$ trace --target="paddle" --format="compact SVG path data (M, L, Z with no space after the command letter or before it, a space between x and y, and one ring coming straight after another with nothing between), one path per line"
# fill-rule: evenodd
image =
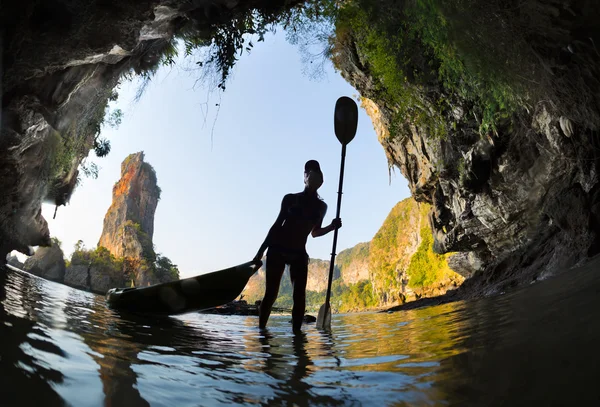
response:
M336 218L340 217L341 202L344 170L346 147L354 138L356 133L358 118L358 108L353 99L343 96L338 99L335 106L334 119L334 129L336 136L342 145L340 174L336 214ZM321 307L318 314L316 326L320 329L331 329L331 313L330 300L337 241L338 229L334 230L333 246L331 255L328 285L325 303Z

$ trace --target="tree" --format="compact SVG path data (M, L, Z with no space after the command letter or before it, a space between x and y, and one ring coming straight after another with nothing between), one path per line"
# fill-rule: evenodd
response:
M168 258L160 254L156 254L156 260L154 264L156 277L158 278L160 282L167 282L177 280L180 278L180 273L178 267Z
M59 247L60 248L62 244L62 242L56 237L52 237L51 239L53 244Z
M74 251L77 252L83 251L86 250L84 242L80 239L81 240L78 240L74 246Z

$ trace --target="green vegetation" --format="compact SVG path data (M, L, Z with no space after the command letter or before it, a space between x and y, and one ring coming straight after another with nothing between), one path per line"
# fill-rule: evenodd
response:
M373 292L372 282L365 280L360 281L355 284L343 285L338 279L332 283L332 297L331 302L335 305L338 312L358 311L376 307L378 304Z
M405 252L407 246L411 244L413 231L418 228L419 220L418 204L413 199L409 198L398 203L390 212L371 242L369 265L370 273L379 302L384 303L396 301L400 299L401 284L399 271L405 268L409 261Z
M407 273L409 277L409 286L416 288L421 288L429 286L439 281L452 272L447 263L446 259L449 255L441 255L434 253L432 249L433 245L433 237L429 225L425 222L420 229L421 244L411 258ZM427 215L427 211L422 208L421 212L424 219Z
M355 284L345 285L338 279L333 281L332 286L331 303L333 308L338 312L343 312L365 310L376 306L377 302L373 294L371 283L368 281L361 281ZM282 279L278 298L274 305L276 308L291 309L293 305L293 289L287 273ZM326 297L326 290L320 292L310 291L306 291L306 308L307 312L318 312L319 308L324 304ZM253 298L249 301L253 301L260 298Z
M455 274L448 266L446 259L448 255L437 255L432 250L433 238L428 222L429 204L417 204L411 197L398 203L392 210L371 242L369 266L374 293L379 304L401 301L403 297L403 288L423 289L440 282ZM418 247L416 247L415 233L419 233L420 239ZM402 280L408 278L408 284ZM405 276L401 275L405 271Z
M101 246L93 250L87 250L81 239L74 246L74 251L71 259L68 265L84 265L87 267L91 266L99 268L102 273L106 273L117 284L135 286L136 277L142 272L148 276L153 276L157 283L169 282L180 278L180 273L178 267L167 257L159 253L155 254L153 246L150 251L151 242L145 233L141 231L139 225L129 221L126 226L135 230L138 238L142 244L144 252L147 257L141 259L125 258L118 258L111 254L108 249Z
M347 49L356 46L356 51L375 81L374 97L380 103L393 107L395 113L390 130L390 137L398 136L400 127L409 121L425 129L431 137L445 137L456 124L449 122L450 112L457 101L470 105L471 119L477 120L482 134L495 130L499 121L508 117L525 105L525 93L518 83L513 81L494 65L476 63L477 59L467 48L459 49L454 38L462 32L454 31L444 10L451 1L439 0L416 0L399 3L389 0L358 0L345 3L337 15L335 37L332 41L332 58L337 68L344 67ZM441 92L434 92L432 86L439 86ZM462 1L461 10L464 5L473 1ZM489 38L489 42L495 42L496 38Z
M348 312L366 310L406 300L411 290L420 295L439 284L455 279L460 279L449 267L446 260L449 255L438 255L432 251L433 238L428 222L429 204L419 204L411 198L406 198L394 207L371 242L362 243L341 252L336 259L336 266L338 273L332 284L331 303L336 312ZM292 286L287 271L281 281L279 294L275 306L281 308L291 308L293 304ZM351 267L368 267L369 279L346 285L341 277ZM307 291L306 296L307 311L316 312L325 301L326 291L321 292ZM251 303L262 298L265 288L264 279L253 281L245 299ZM326 261L311 259L311 265Z
M82 243L81 239L76 245L70 261L71 266L82 265L88 267L95 267L99 269L110 277L115 281L124 281L125 275L124 259L115 257L104 247L100 246L93 250L86 250Z
M99 104L93 112L89 122L88 123L87 132L93 136L93 148L97 157L103 157L109 154L111 148L109 140L101 137L102 128L105 124L112 128L118 128L122 121L124 115L121 109L110 110L109 103L118 100L118 93L113 89L111 91L103 104Z
M140 224L132 221L133 220L129 220L122 224L121 227L125 233L133 233L142 246L142 257L150 264L154 264L157 258L152 241L148 234L143 231Z
M595 83L596 68L599 55L593 42L578 42L581 52L573 52L567 59L577 63L581 70L574 72L559 53L574 42L572 30L579 26L572 24L571 5L591 12L591 3L572 5L555 1L527 0L520 2L518 6L507 0L410 0L399 2L392 0L351 0L343 2L325 0L307 2L303 6L291 10L285 24L290 42L297 44L311 65L320 57L330 58L339 70L354 64L373 79L363 94L394 112L389 135L395 137L406 132L403 128L411 123L422 128L432 137L446 137L462 125L477 126L481 135L496 133L499 127L509 125L517 114L529 112L541 101L547 102L547 108L558 112L591 129L600 127L600 116L593 101L595 93L590 83ZM314 51L315 43L323 48L318 52Z
M164 256L163 257L160 253L156 255L156 260L154 264L154 271L155 275L160 282L167 282L180 279L180 273L178 267L172 263L170 259Z
M54 245L55 245L60 248L61 248L62 244L62 242L56 237L52 237L51 240L53 244Z
M73 166L77 151L77 147L73 138L71 137L64 136L57 132L53 132L49 138L49 148L52 152L51 157L50 168L48 176L49 179L54 181L67 176Z

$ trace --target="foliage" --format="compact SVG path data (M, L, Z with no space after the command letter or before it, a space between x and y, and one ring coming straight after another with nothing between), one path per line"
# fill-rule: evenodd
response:
M111 145L109 140L101 136L102 130L105 125L115 129L119 127L122 122L124 115L121 109L118 108L111 110L108 103L117 101L118 97L118 93L113 89L107 92L106 98L103 103L99 103L93 110L90 117L87 120L87 124L83 130L84 136L75 136L71 135L70 139L74 139L81 140L79 144L89 136L93 139L92 144L92 148L96 156L100 158L108 155L111 149ZM86 177L97 179L99 171L97 164L92 161L88 162L87 154L89 150L89 144L86 151L81 151L81 146L72 150L79 152L83 157L79 168L82 174ZM65 146L68 146L73 141L65 140ZM79 177L76 183L80 184L83 180Z
M389 133L394 138L404 122L424 126L430 135L444 137L461 124L475 122L481 134L495 133L518 114L529 111L540 102L590 128L598 128L600 121L592 84L596 82L599 55L592 40L577 42L578 52L572 50L574 32L581 28L598 34L600 30L596 24L582 21L573 25L570 6L590 11L592 6L570 2L531 0L520 1L518 7L509 0L410 0L399 2L392 0L351 0L344 3L333 17L335 24L331 54L335 65L340 69L352 54L374 80L374 89L368 89L372 97L395 112ZM468 114L456 119L451 113L458 104Z
M177 280L180 278L180 273L178 267L172 263L170 259L163 255L159 253L156 256L156 260L154 264L154 271L155 275L160 282L167 282Z
M85 176L90 178L97 179L99 172L99 168L96 163L92 162L88 163L86 158L81 162L80 168L81 170ZM82 182L80 181L82 180L78 179L78 183Z
M180 273L178 268L168 257L156 253L154 263L147 259L119 258L111 254L107 248L100 246L93 250L87 250L82 240L79 240L74 246L74 250L69 264L74 266L81 265L88 267L96 267L116 281L130 281L135 279L135 275L139 273L141 270L154 276L159 283L177 280L180 278Z
M446 261L447 255L441 255L434 253L432 249L433 243L433 236L428 225L421 228L420 232L421 242L417 250L412 257L407 272L409 279L409 286L416 288L421 288L429 286L439 281L447 274L452 272Z
M62 244L62 242L56 237L52 237L51 240L53 244L54 245L55 245L60 248L61 248Z
M57 132L54 132L49 138L49 147L52 152L51 157L50 171L49 178L54 180L59 179L67 175L69 172L76 156L77 147L74 140L70 137L64 136Z
M75 246L75 250L72 255L70 265L82 265L88 267L97 267L117 281L123 280L124 275L124 260L121 258L116 258L107 248L100 246L93 250L86 250L83 245L83 241L79 241Z
M332 283L332 304L337 304L337 308L339 312L355 311L364 310L377 306L377 300L373 292L373 288L371 282L367 280L360 281L354 284L346 285L342 284L339 279Z
M99 157L103 157L107 156L110 151L111 148L110 141L104 138L99 138L94 141L94 146L95 154Z
M158 56L154 61L136 68L136 72L142 76L143 84L136 98L140 97L143 90L160 66L172 66L178 53L177 43L182 42L185 56L195 56L200 58L195 63L204 75L201 79L216 81L216 87L225 91L226 83L236 62L244 52L251 52L255 42L262 42L266 33L273 31L277 25L288 19L294 7L302 7L302 2L297 0L278 0L269 2L265 5L259 6L251 4L247 5L242 4L232 8L216 3L206 3L194 10L190 10L183 24L179 25L172 39L155 41L146 52Z
M432 251L433 237L428 221L428 214L431 207L425 203L418 204L410 197L396 204L371 242L369 257L369 266L374 292L380 305L400 300L403 286L403 272L408 276L408 287L413 288L425 288L439 282L454 273L449 267L446 260L449 255L437 255ZM414 234L419 232L420 242L416 241Z
M85 245L83 241L81 239L77 241L74 246L74 252L85 251L86 251Z
M151 239L148 234L143 231L140 224L135 222L131 220L127 220L121 227L125 230L129 229L130 231L132 230L140 243L142 247L142 255L145 260L150 264L154 264L157 260L157 256L155 252L153 243Z
M402 8L390 2L360 1L347 2L341 9L336 22L335 38L333 42L332 58L335 66L341 68L344 64L348 48L356 47L359 56L374 80L373 92L379 102L393 107L395 112L390 131L391 138L398 134L397 127L408 119L418 125L429 129L429 133L435 136L444 136L446 132L443 115L432 107L425 96L426 89L420 83L429 81L433 75L431 66L423 61L420 40L408 34L411 24L400 15Z
M331 37L339 7L337 3L332 1L311 0L305 2L291 10L283 23L283 27L286 31L286 38L289 43L298 47L303 65L303 73L314 79L319 79L323 77L325 73L325 67L331 56Z
M118 128L122 121L123 113L121 109L109 110L108 101L107 102L103 109L99 109L98 112L102 112L90 125L93 131L94 139L93 147L97 157L104 157L109 154L111 147L109 140L101 137L102 126L105 124L112 128Z
M383 303L394 301L398 299L401 285L399 278L399 271L409 262L404 249L410 244L412 237L411 233L419 221L419 214L417 204L411 197L398 203L390 212L379 230L371 241L369 257L369 268L375 288L378 293L379 301Z

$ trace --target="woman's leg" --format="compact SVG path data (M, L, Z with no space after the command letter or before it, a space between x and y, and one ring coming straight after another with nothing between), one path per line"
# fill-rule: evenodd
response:
M293 287L293 298L292 323L294 332L300 332L303 320L305 311L307 275L308 271L308 258L303 257L290 264L290 275Z
M276 252L269 251L267 254L266 263L266 283L265 294L259 308L259 328L265 328L271 312L273 304L277 298L281 279L285 266L284 258Z

